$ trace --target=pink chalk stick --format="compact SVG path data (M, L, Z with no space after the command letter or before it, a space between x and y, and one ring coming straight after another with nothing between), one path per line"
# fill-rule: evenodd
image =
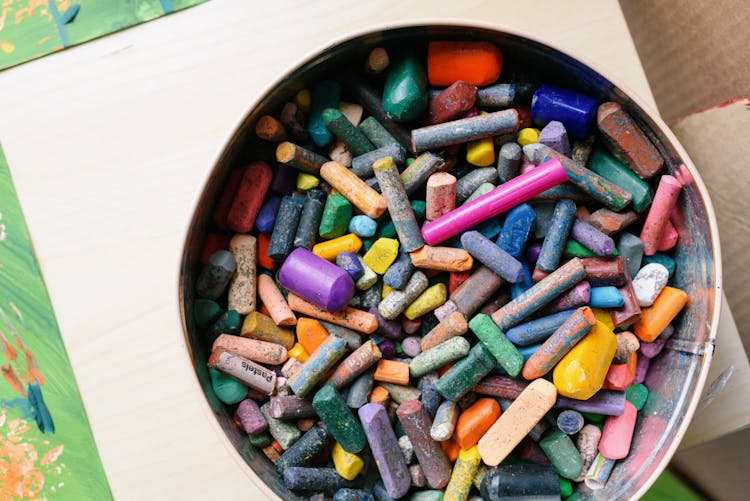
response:
M463 205L435 220L424 225L422 229L422 235L428 245L436 245L512 208L526 201L543 192L568 180L567 173L559 160L553 159L499 186L491 191L469 203Z
M671 220L666 222L657 250L660 252L665 252L671 250L677 243L679 236L677 231L673 224Z
M598 447L601 455L608 459L618 460L627 457L629 453L633 435L637 414L637 410L631 402L626 401L624 413L619 416L610 416L606 418Z
M673 210L682 187L682 184L675 178L669 175L665 175L661 177L653 202L646 219L640 237L644 245L644 254L650 256L656 253L661 244L670 215Z

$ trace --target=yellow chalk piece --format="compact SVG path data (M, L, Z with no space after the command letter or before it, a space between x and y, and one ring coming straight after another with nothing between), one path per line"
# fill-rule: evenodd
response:
M538 143L540 131L534 128L525 128L518 131L517 142L521 147L531 144Z
M339 475L347 480L353 480L361 471L364 465L364 463L361 457L355 454L345 451L337 441L332 450L332 459L336 470Z
M307 173L300 172L297 176L296 184L296 188L301 191L306 191L317 187L320 181L318 177Z
M362 241L356 234L349 234L330 240L319 243L313 246L312 252L322 258L330 261L334 261L339 253L346 252L358 253L362 246Z
M472 482L478 470L481 460L477 445L467 450L460 450L442 501L467 501L472 486Z
M383 275L398 256L399 241L395 239L385 238L378 238L373 244L366 254L363 257L364 262L374 271L378 274Z
M307 360L309 356L308 354L300 343L295 343L291 350L287 351L290 358L294 358L303 363Z
M383 282L381 297L381 299L383 299L394 290L393 288L384 283Z
M571 349L560 361L555 368L553 374L553 382L559 394L571 398L582 400L587 400L597 392L602 386L617 348L617 340L612 330L603 323L598 321L588 334Z
M466 154L466 161L474 166L484 167L493 166L495 159L495 155L493 138L491 137L468 142Z
M441 306L447 300L447 289L444 283L440 283L430 287L424 291L406 308L404 314L408 319L413 320Z
M601 322L611 330L614 330L614 323L610 314L609 311L599 308L591 308L597 321Z
M304 89L299 91L296 95L294 100L299 109L305 113L309 112L311 104L311 93L308 89Z

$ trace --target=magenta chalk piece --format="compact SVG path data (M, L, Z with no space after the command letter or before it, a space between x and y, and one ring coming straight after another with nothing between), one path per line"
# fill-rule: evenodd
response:
M439 218L424 225L422 229L423 238L428 245L436 245L508 210L526 201L543 192L568 180L567 173L558 159L552 159L525 173L508 181L482 196L453 210Z
M279 281L284 288L330 312L338 312L345 308L354 295L354 282L348 273L343 269L303 248L298 248L291 252L282 265L278 275Z

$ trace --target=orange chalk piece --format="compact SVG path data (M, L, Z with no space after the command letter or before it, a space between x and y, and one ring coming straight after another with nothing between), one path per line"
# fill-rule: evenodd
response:
M449 247L434 247L426 245L417 251L410 252L410 258L415 267L423 269L456 272L465 271L471 269L473 265L473 258L466 250Z
M287 303L272 277L265 274L260 274L257 278L257 282L258 294L264 306L267 310L268 314L277 325L282 326L288 326L295 325L297 321L296 317L289 307Z
M378 325L377 316L351 307L347 307L342 311L335 313L331 313L307 301L292 293L288 294L288 302L291 309L300 313L363 333L369 334L373 332L377 329Z
M222 334L217 337L213 344L213 349L221 348L231 353L255 362L272 365L278 365L284 363L288 357L288 352L282 345L226 334Z
M371 391L370 395L369 402L381 405L387 408L390 397L388 390L381 386L377 386Z
M458 457L460 451L460 447L453 436L451 438L445 441L440 442L441 447L446 456L451 463L454 463Z
M329 261L335 261L335 260L339 253L344 252L358 253L362 246L362 241L356 234L349 234L319 243L313 246L312 252L320 257Z
M501 415L501 410L499 405L495 399L489 398L483 398L476 400L472 405L462 412L457 422L454 435L461 449L467 450L476 445L482 437Z
M652 342L657 338L679 313L688 302L688 295L682 290L667 286L661 292L651 307L642 309L641 316L635 324L633 331L640 340L646 342Z
M431 85L448 86L459 80L478 86L484 86L489 85L497 81L501 74L503 61L500 49L496 46L488 42L464 42L445 41L441 42L431 42L428 47L427 65L429 82Z
M456 336L461 336L467 332L468 326L466 319L463 313L459 312L454 312L447 316L443 320L421 339L421 350L426 351Z
M387 207L385 198L369 186L362 180L343 165L334 161L324 163L320 170L321 177L342 194L355 206L368 216L374 219L379 218L385 211Z
M390 383L401 385L408 385L409 381L409 365L406 363L390 360L381 359L378 363L374 376L375 381Z
M315 352L320 345L329 335L327 331L318 320L307 318L300 318L297 323L296 330L297 340L308 354Z

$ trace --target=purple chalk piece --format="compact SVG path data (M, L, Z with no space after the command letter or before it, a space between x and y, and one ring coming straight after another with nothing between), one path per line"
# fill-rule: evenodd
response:
M660 335L652 342L640 342L640 353L644 356L640 358L646 358L650 359L656 357L663 349L666 343L673 333L674 329L672 325L668 325Z
M377 333L389 339L396 339L400 337L402 333L402 327L400 321L396 320L388 320L382 317L377 307L370 307L369 312L377 317L378 326L377 329Z
M297 171L291 166L284 164L276 164L275 173L271 184L270 189L276 193L283 196L290 195L295 191L296 185Z
M635 376L632 384L639 384L644 383L650 366L651 359L646 357L641 354L641 356L638 356Z
M239 405L236 412L244 430L249 435L255 436L263 432L267 429L267 423L256 402L249 399L244 399Z
M545 311L551 313L567 310L588 304L590 300L591 287L588 281L582 281L556 300L549 304Z
M356 281L363 275L365 270L356 254L351 252L340 252L336 258L336 264L350 275L352 279Z
M406 464L387 414L386 408L378 404L367 403L358 410L358 414L384 485L389 496L396 499L405 495L410 488L411 478Z
M410 336L402 340L402 349L405 355L411 357L415 357L421 353L421 341L419 337L415 336Z
M558 409L570 409L578 411L606 415L614 415L618 416L624 414L626 397L624 391L601 390L587 400L581 400L573 399L562 396L558 396L557 400L554 407Z
M541 243L535 243L530 246L526 252L526 256L528 260L531 264L535 264L538 258L541 251L541 247L542 247Z
M611 256L615 248L615 244L612 238L592 226L579 218L575 218L571 230L570 236L590 250L600 256Z
M390 340L383 340L377 345L381 353L382 358L387 360L391 360L395 358L396 354L396 345L394 341Z
M569 157L571 150L567 132L564 126L561 122L552 120L540 132L538 142L545 145L562 154Z
M354 282L347 272L304 248L297 248L289 254L280 269L278 278L282 286L290 291L330 312L337 312L345 308L354 295Z
M521 263L507 252L477 231L467 231L461 237L461 243L465 250L475 258L494 272L501 277L511 283L516 283L523 280L523 269Z
M274 227L276 219L276 215L279 209L281 201L280 197L273 195L269 195L262 206L256 218L255 225L258 231L265 233L271 233Z

